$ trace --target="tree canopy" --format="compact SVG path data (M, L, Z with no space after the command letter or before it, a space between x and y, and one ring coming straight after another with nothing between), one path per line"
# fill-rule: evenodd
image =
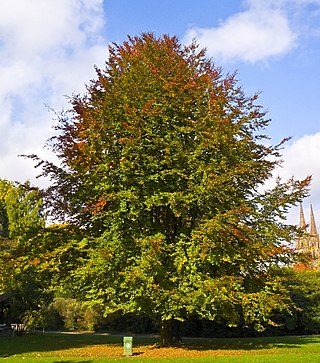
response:
M145 33L138 37L129 38L123 44L110 46L105 69L97 69L97 78L88 84L86 95L75 95L70 98L71 109L61 115L57 129L60 133L51 140L53 149L62 162L59 167L45 161L39 161L45 175L52 177L52 186L47 190L55 216L79 225L86 234L86 258L73 274L75 293L81 294L81 298L104 307L106 315L117 311L143 313L161 322L163 330L163 344L172 344L171 328L174 322L193 316L210 319L224 319L231 324L255 324L257 330L269 319L270 313L288 302L281 280L272 275L272 266L290 261L291 253L284 243L291 240L295 228L284 223L288 209L306 195L309 179L300 182L292 179L285 182L278 180L272 189L266 190L262 187L279 162L281 144L272 147L265 132L269 122L262 107L257 104L258 95L247 96L239 85L235 74L226 74L194 44L182 46L176 38Z

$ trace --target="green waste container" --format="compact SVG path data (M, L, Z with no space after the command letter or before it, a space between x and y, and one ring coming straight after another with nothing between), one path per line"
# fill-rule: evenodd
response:
M126 356L132 356L133 354L133 337L125 337L123 338L124 354Z

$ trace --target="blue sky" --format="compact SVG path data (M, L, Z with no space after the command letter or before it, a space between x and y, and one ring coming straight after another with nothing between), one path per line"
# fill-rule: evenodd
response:
M261 17L273 16L273 12L281 15L283 19L287 20L289 33L292 37L291 44L284 44L284 49L268 53L259 57L258 52L256 58L248 61L239 54L232 57L221 57L221 49L217 53L217 65L221 65L227 71L237 71L239 80L249 94L261 90L261 102L269 111L269 115L273 120L268 131L274 138L278 139L288 135L296 137L319 131L319 118L310 115L317 115L318 105L317 97L320 93L320 74L316 71L320 63L320 33L320 1L256 1L250 2L237 0L223 1L202 0L198 1L190 0L166 1L144 1L110 0L104 2L105 12L108 16L105 28L106 37L120 43L125 39L127 34L138 34L144 31L152 31L159 35L166 33L177 35L183 42L187 33L195 28L220 30L226 27L226 23L236 16L247 13L255 12L253 3L266 3L265 7L261 11ZM242 43L241 36L230 29L229 37L234 37L235 42ZM204 40L200 44L209 48L207 53L215 59L215 54ZM276 25L271 22L264 25L274 26L275 32L270 32L271 36L277 37ZM269 46L261 44L264 49Z
M272 120L267 132L275 143L288 136L293 137L283 151L284 166L275 172L284 178L294 176L302 178L310 174L314 177L310 196L304 204L313 203L316 215L320 216L320 125L319 101L320 89L320 0L141 0L0 0L0 154L0 178L22 181L28 179L41 186L46 182L35 178L36 173L31 162L18 158L18 154L35 154L54 160L54 156L44 147L45 141L53 134L54 114L48 111L47 105L58 111L68 107L65 95L84 92L84 84L94 77L94 64L102 67L108 55L106 46L112 42L121 43L129 35L138 35L142 32L151 31L159 35L166 33L178 36L184 45L196 38L201 47L207 48L207 54L226 72L237 71L239 83L249 95L261 90L260 102L268 111L268 115ZM296 218L296 211L292 218Z

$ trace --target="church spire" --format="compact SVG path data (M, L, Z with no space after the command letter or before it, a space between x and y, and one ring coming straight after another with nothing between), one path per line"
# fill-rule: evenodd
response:
M310 205L310 235L313 236L317 236L317 230L316 226L315 219L313 211L312 205Z
M300 203L300 227L301 229L305 229L306 228L306 224L304 214L302 203Z

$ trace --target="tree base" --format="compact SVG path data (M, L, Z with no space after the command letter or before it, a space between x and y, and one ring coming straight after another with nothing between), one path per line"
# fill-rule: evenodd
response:
M180 345L182 340L181 331L181 323L176 320L172 319L170 320L162 320L161 324L160 345L163 347L167 347Z

